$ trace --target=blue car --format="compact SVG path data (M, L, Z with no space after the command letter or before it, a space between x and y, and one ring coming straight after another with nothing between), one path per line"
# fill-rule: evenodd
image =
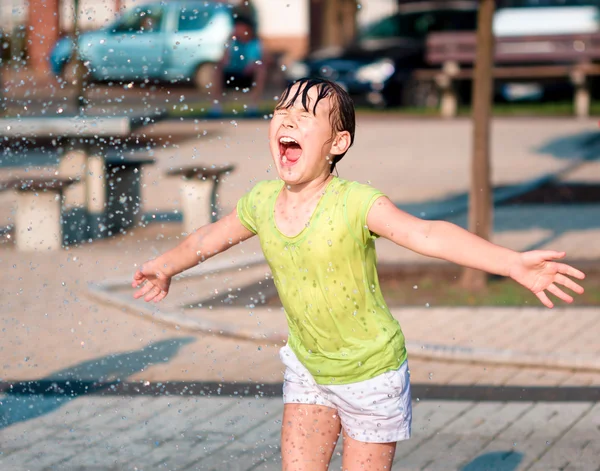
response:
M210 85L215 63L221 59L224 51L224 45L230 37L233 29L234 9L225 3L187 0L174 1L140 5L128 11L115 22L104 28L81 34L77 42L78 51L88 70L93 81L142 81L146 80L172 82L191 81L197 88L204 88ZM57 42L50 55L51 68L56 75L68 79L70 59L73 52L74 40L68 36Z

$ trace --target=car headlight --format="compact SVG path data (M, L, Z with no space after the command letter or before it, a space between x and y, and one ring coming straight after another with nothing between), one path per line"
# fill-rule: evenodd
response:
M356 79L361 82L368 83L383 83L394 73L395 69L393 62L388 59L383 59L359 68L356 72Z
M310 72L309 67L305 63L301 62L293 62L286 70L286 75L289 80L295 81L308 76Z

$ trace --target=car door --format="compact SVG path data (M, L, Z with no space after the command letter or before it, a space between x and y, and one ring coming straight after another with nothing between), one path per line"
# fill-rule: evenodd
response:
M175 79L179 79L193 76L195 69L201 64L218 62L223 54L226 42L230 37L232 26L232 16L230 10L226 4L205 4L195 2L179 7L177 11L176 25L173 33L168 37L166 51L167 63L165 68L169 76Z
M159 78L163 68L165 41L166 9L159 5L150 5L136 8L125 15L109 30L104 46L106 52L104 57L102 74L108 79L117 80L138 80L146 78Z

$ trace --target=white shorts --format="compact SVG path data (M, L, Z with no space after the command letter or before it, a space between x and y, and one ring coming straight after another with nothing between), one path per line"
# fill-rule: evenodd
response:
M284 377L283 394L284 403L316 404L336 409L340 418L343 429L349 436L358 441L373 443L389 443L411 438L412 409L408 363L405 361L397 370L389 371L371 379L355 383L339 385L323 385L317 384L311 374L298 359L289 346L285 345L280 351L280 357L286 368Z

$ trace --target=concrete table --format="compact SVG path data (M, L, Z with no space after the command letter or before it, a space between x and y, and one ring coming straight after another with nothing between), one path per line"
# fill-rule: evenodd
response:
M27 179L18 178L10 180L3 185L5 189L14 189L17 193L17 209L15 219L15 241L17 249L21 251L34 251L57 250L63 246L62 227L62 211L63 193L66 188L76 182L76 180L44 177L43 178Z
M7 143L14 142L18 145L15 152L19 152L24 142L33 141L39 146L41 142L49 141L51 148L62 148L64 152L59 159L59 176L82 182L66 191L65 208L72 208L74 225L82 226L70 242L85 239L95 239L111 235L138 222L136 217L140 203L139 192L140 169L142 165L153 163L147 152L138 153L132 135L135 130L163 119L167 114L158 112L150 116L90 116L86 115L68 116L5 118L0 120L0 137Z
M167 176L180 177L182 181L180 189L181 193L182 206L184 226L184 232L189 234L198 228L215 221L217 217L216 201L218 185L222 175L232 172L236 167L232 165L216 166L209 166L195 165L171 169L166 172Z

